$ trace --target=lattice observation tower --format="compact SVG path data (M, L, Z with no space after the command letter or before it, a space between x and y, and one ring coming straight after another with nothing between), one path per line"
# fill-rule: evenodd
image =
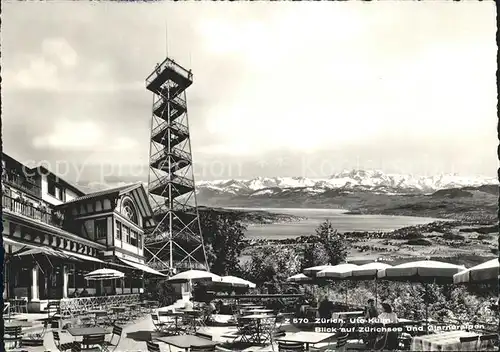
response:
M187 108L186 90L193 82L192 70L187 70L168 57L146 78L146 88L154 94L152 110L148 188L150 201L154 212L155 227L146 230L145 245L148 265L158 270L171 273L188 269L208 269L197 205L192 160Z

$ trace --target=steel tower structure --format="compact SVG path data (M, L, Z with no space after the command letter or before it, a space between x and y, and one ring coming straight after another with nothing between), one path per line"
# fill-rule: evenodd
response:
M146 88L153 93L153 102L151 124L150 159L149 163L150 167L148 185L150 201L153 209L155 226L146 231L145 246L149 265L161 271L167 271L171 274L186 269L208 269L196 200L186 99L186 90L192 83L193 78L191 70L187 70L168 57L146 78Z

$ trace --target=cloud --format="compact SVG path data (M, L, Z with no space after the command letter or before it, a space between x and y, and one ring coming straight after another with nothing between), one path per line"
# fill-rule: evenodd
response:
M106 136L101 126L92 121L74 121L62 119L54 122L54 130L45 135L35 137L32 142L35 148L64 149L86 150L97 151L122 151L130 150L137 146L137 141L125 136L112 137Z
M59 38L54 39L47 39L42 42L42 53L49 58L59 63L64 67L70 68L75 67L78 61L78 56L74 49L69 44L66 40Z
M27 56L26 61L23 65L15 69L9 67L4 74L4 82L9 85L9 90L36 90L60 92L72 92L115 93L121 91L137 91L144 90L144 83L139 79L125 83L118 83L111 74L112 68L108 62L90 62L86 60L81 60L76 50L64 38L49 38L42 41L40 48L37 52Z
M463 173L489 172L488 164L496 165L496 91L495 83L496 57L494 3L394 3L324 2L314 4L295 2L278 3L228 4L159 2L148 4L138 2L124 6L112 2L105 7L84 3L65 4L5 3L2 26L2 85L4 146L29 158L70 158L80 163L147 165L150 131L152 94L145 89L144 79L165 56L166 22L168 26L168 55L194 72L194 83L187 91L191 141L196 167L211 170L222 163L228 175L241 168L245 178L265 173L257 162L267 161L266 176L301 175L301 160L316 157L320 161L341 155L343 160L332 164L341 169L356 164L357 160L380 160L386 165L410 158L414 166L423 163L422 154L432 154L433 163L445 165L450 160L461 160ZM273 160L285 155L290 159L290 165L277 167ZM480 158L486 160L482 166L474 163ZM98 176L89 171L88 180Z
M43 41L41 45L41 51L34 55L30 55L27 60L26 67L22 67L16 70L7 69L5 73L7 82L14 87L21 89L38 89L55 90L60 89L61 82L61 78L65 73L64 71L76 67L78 60L78 56L74 49L63 39L59 38L51 38Z
M385 16L380 8L366 4L357 12L348 6L340 7L323 6L324 12L305 5L301 10L285 11L268 21L239 20L229 17L204 21L200 27L205 39L204 46L215 60L224 60L228 57L242 64L243 78L234 79L232 89L206 113L207 129L218 141L205 152L233 154L260 154L281 148L303 152L312 152L390 135L417 135L424 144L429 135L442 136L443 141L451 142L451 131L462 136L475 132L479 143L483 132L494 127L496 104L495 96L496 44L486 33L494 33L493 21L472 28L471 23L480 19L449 8L443 13L448 22L432 15L426 23L431 6L412 15L408 11L415 6L401 6L399 16ZM457 32L464 34L464 40L457 41L454 33L447 28L451 21ZM412 18L413 26L405 25L401 18ZM397 12L393 5L390 13Z

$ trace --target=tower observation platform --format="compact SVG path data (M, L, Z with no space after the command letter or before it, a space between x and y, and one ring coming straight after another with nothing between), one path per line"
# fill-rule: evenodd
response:
M150 202L152 206L155 226L147 230L145 237L145 246L148 257L148 265L160 271L172 273L189 269L208 269L197 205L193 170L186 93L186 89L193 84L192 70L187 70L170 58L166 58L146 79L146 88L154 94L152 110L149 170L148 186Z

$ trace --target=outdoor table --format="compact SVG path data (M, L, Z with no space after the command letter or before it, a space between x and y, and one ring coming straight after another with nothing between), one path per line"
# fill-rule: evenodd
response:
M256 325L257 330L256 337L254 342L261 344L261 321L265 319L268 319L274 317L273 315L265 314L250 314L252 315L242 316L241 319L255 320L257 324L257 327Z
M328 341L335 338L336 334L334 333L323 333L317 332L299 331L301 332L292 333L283 337L276 338L277 341L290 342L299 342L305 344L305 349L308 350L310 344L315 344Z
M172 346L183 349L187 352L192 347L211 347L217 345L217 342L199 337L194 335L178 335L176 336L162 337L156 338L157 340Z
M109 321L108 312L105 310L98 309L96 310L90 310L89 309L88 314L94 315L94 325L98 325L99 316L100 317L104 317L104 319Z
M96 327L73 328L69 328L68 327L67 332L74 337L85 336L102 335L106 335L108 332L104 328L96 326Z
M10 328L18 327L23 327L21 328L27 327L31 327L32 325L32 323L27 321L10 321L4 323L4 327L12 327Z
M477 343L476 341L464 343L460 343L460 337L466 337L479 336L479 334L465 331L463 330L459 330L455 331L449 331L441 333L419 336L414 337L412 340L411 351L469 351L476 350Z
M116 317L118 321L130 320L129 319L129 317L125 315L127 308L123 306L112 306L114 307L110 307L111 311L116 314Z
M261 313L273 313L273 310L271 309L251 309L246 312L249 312L258 314Z
M331 315L334 316L349 316L347 317L358 316L363 315L365 313L362 311L351 311L347 312L335 312Z
M159 302L157 301L151 300L147 300L143 302L150 311L154 309L154 308L159 306Z
M140 305L136 303L131 303L133 304L126 304L125 307L129 309L130 315L135 317L136 315L137 317L137 307L140 307Z

